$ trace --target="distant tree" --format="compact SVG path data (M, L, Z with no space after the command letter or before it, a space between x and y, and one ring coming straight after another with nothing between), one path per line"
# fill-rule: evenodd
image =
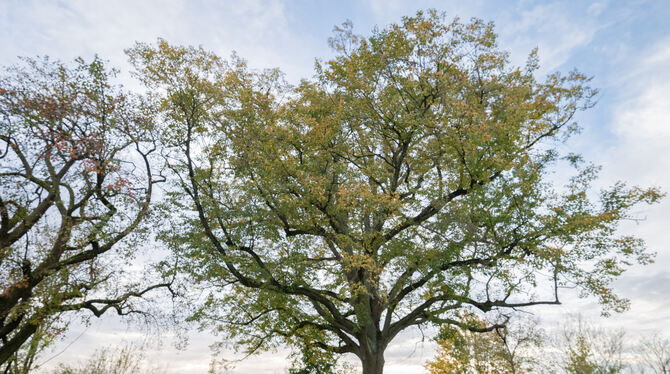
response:
M148 364L145 353L142 347L131 344L127 344L119 347L107 347L96 350L93 356L80 365L68 364L62 364L56 369L50 372L50 374L161 374L166 372L166 370Z
M591 349L586 340L586 337L580 335L576 337L574 343L570 346L568 348L565 365L565 370L571 374L594 374L597 372L598 366L594 361Z
M515 322L499 329L494 330L501 344L501 357L504 361L512 374L528 373L533 371L541 359L537 355L545 342L544 332L539 327L537 319L527 318L517 318Z
M89 63L79 58L72 67L45 59L24 59L22 64L5 70L0 79L0 363L7 373L18 356L24 357L24 363L31 362L38 346L62 331L64 324L56 322L61 313L85 310L98 317L110 309L122 315L139 312L133 302L153 288L168 287L167 283L142 288L140 284L129 284L120 266L136 255L138 242L133 241L147 215L156 181L149 156L156 150L151 135L153 123L149 112L144 112L137 101L110 82L115 72L106 68L100 59L96 58Z
M127 51L138 75L152 92L162 120L166 159L172 172L171 212L178 212L161 237L181 260L182 270L205 293L191 319L223 333L250 354L280 344L358 356L364 374L382 374L386 347L404 330L422 324L447 324L473 329L456 318L458 312L472 308L485 312L559 303L560 285L573 285L598 299L606 312L624 310L628 304L613 293L609 285L631 262L647 263L650 259L640 238L616 235L617 226L639 202L654 203L661 195L656 189L629 187L622 182L596 193L590 188L599 168L581 163L579 155L562 155L556 145L576 132L575 112L592 106L595 91L588 86L589 79L580 73L552 74L544 81L536 80L537 58L533 52L525 69L510 66L507 53L498 50L493 26L477 20L468 23L448 22L439 12L429 11L375 31L368 39L354 35L349 23L338 29L331 43L338 55L328 62L317 62L315 79L302 81L296 88L286 84L277 70L252 72L236 57L228 63L201 48L139 44ZM554 186L548 177L556 163L571 162L578 170L565 186ZM480 332L493 331L503 325L473 328Z
M509 373L501 356L501 345L495 332L491 331L485 332L473 332L473 328L485 329L487 325L483 320L471 316L462 320L463 324L470 329L460 329L451 325L442 326L438 337L439 349L434 360L427 362L426 367L430 374L444 374L448 373L461 374L498 374Z
M563 369L569 374L615 374L624 373L630 366L623 358L624 350L625 332L621 330L609 330L598 328L579 318L564 324L563 335L557 344L564 350Z
M651 369L653 373L660 374L670 374L670 339L664 338L660 334L655 334L652 336L647 338L643 338L638 347L638 350L647 366Z
M439 345L436 357L425 365L429 374L518 374L531 372L536 361L533 355L541 345L543 340L542 332L537 328L537 321L531 320L520 320L489 332L473 332L473 330L486 328L487 323L476 315L468 314L460 320L468 329L457 328L451 325L442 326L437 340Z

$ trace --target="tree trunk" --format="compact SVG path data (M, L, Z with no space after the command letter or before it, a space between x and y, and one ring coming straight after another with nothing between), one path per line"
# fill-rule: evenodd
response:
M384 353L382 349L378 352L371 352L367 354L361 359L362 363L362 374L383 374L384 364Z

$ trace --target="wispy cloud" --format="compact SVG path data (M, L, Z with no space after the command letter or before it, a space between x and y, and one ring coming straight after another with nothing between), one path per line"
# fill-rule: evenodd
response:
M521 61L533 47L538 47L541 64L543 72L552 72L567 61L576 49L586 46L592 41L597 31L607 26L596 17L576 12L568 7L565 2L554 2L552 3L535 5L526 10L506 15L508 19L501 26L500 31L506 38L505 47L517 52L513 57L518 65ZM605 7L604 3L595 3L589 9L594 13L598 13ZM592 7L597 4L602 4L597 8Z
M201 45L225 57L234 51L250 61L251 65L258 68L282 66L292 79L308 75L313 63L312 55L291 31L286 19L284 2L278 1L192 1L182 0L160 1L155 0L139 1L94 1L76 0L65 2L11 1L0 7L4 22L0 30L0 38L3 48L0 52L0 63L4 65L15 62L17 56L49 55L66 60L79 56L89 57L96 53L109 60L115 65L127 70L126 58L122 51L136 41L151 42L160 37L177 44Z

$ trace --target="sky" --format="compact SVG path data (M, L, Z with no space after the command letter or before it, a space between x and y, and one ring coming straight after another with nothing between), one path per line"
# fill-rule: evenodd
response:
M80 56L91 59L96 53L121 70L120 78L130 89L137 86L129 74L130 68L123 50L138 41L153 42L160 37L174 44L199 45L224 57L235 51L255 68L279 67L293 83L312 75L315 58L326 59L333 55L326 42L334 26L350 19L357 34L367 35L375 26L382 27L420 9L434 8L466 20L473 17L495 22L501 48L510 52L513 63L522 64L531 50L538 46L541 66L540 75L577 68L593 78L592 85L600 90L597 106L577 117L584 131L564 146L603 167L599 184L606 186L620 180L642 186L658 186L670 193L670 34L670 0L585 1L478 0L438 1L411 0L323 1L290 0L278 1L245 0L227 1L177 0L52 1L2 0L0 4L0 67L16 63L19 56L33 57L38 55L68 61ZM616 283L617 293L632 300L631 310L607 319L599 318L599 308L594 299L579 299L567 293L563 306L531 309L547 326L558 323L565 315L580 313L605 327L623 327L633 336L658 330L670 336L670 197L660 204L635 211L637 220L625 222L620 230L644 238L650 249L658 253L654 265L630 268ZM74 362L88 357L95 349L141 338L141 328L124 324L114 317L105 317L85 327L77 324L42 360L50 359L44 367L51 367L59 362ZM189 346L179 351L171 344L170 331L165 331L161 346L153 345L147 350L147 359L173 373L206 373L211 356L208 346L216 340L206 332L191 332ZM386 353L386 373L423 373L422 364L434 354L434 345L418 331L411 331L395 340ZM253 357L238 364L232 373L283 374L287 364L286 352L281 350Z

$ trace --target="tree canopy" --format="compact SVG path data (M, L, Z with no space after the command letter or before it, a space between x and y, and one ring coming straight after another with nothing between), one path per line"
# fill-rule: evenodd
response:
M283 344L333 354L352 353L361 359L364 374L383 372L385 348L403 329L424 324L451 324L475 331L489 331L503 325L475 326L462 323L457 316L461 311L500 312L541 304L558 304L560 286L574 286L599 300L605 313L625 309L626 301L613 294L609 283L631 263L651 260L640 238L617 235L617 226L639 202L653 203L661 196L657 190L628 186L623 182L597 192L591 188L599 168L582 161L578 155L561 153L559 145L578 131L574 114L593 105L596 91L589 86L589 77L577 72L551 74L539 80L537 52L532 52L525 67L511 66L508 54L499 49L492 23L449 21L437 11L427 11L373 32L368 38L355 35L348 23L337 29L330 43L338 54L332 60L316 62L315 75L295 86L287 84L278 70L254 71L235 55L228 62L201 48L174 46L160 39L157 45L139 44L127 51L140 79L147 85L162 126L165 154L171 173L170 210L177 213L161 236L179 258L180 270L204 292L191 318L224 334L251 353ZM562 185L550 173L564 164L574 166L574 175Z
M4 71L0 79L0 223L0 363L8 373L22 346L26 351L28 367L38 347L49 342L63 330L65 322L57 318L64 312L86 310L98 317L110 309L122 314L138 312L132 300L155 288L168 287L167 283L142 288L139 284L130 284L121 265L133 257L137 250L129 240L140 233L141 223L147 215L156 180L150 158L156 148L151 135L153 122L149 112L145 113L136 99L111 83L115 71L108 69L98 57L89 62L79 59L71 66L45 59L25 59L22 63Z

